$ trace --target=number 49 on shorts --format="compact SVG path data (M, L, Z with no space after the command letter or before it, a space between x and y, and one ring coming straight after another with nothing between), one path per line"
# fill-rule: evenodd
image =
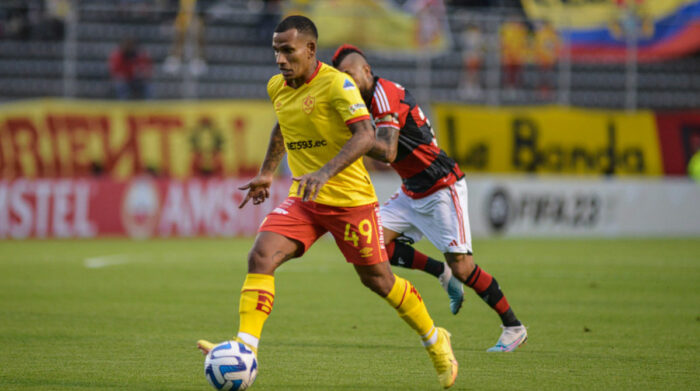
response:
M357 230L366 240L366 244L371 244L372 238L372 225L368 219L364 219L357 225ZM350 223L347 223L345 227L344 240L352 242L355 247L358 247L359 243L359 238L357 234Z

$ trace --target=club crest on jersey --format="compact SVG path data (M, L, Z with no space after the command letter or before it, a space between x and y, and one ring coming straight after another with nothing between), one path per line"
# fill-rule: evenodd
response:
M313 97L309 95L302 101L302 109L306 114L310 114L313 111L315 102L315 97Z
M355 86L349 79L345 79L345 81L343 87L344 90L351 90L355 88Z

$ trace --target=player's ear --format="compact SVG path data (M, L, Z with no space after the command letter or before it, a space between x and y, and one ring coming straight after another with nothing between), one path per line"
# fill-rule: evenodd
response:
M372 73L371 68L368 63L363 65L363 70L366 76L370 79L374 78Z
M309 52L309 58L313 58L316 55L317 45L316 41L312 40L309 40L307 43L307 48Z

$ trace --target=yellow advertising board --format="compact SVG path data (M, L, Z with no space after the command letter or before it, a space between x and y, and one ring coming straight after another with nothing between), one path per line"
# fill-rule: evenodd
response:
M516 107L494 108L448 104L435 104L432 109L439 143L467 172L496 173L535 173L601 175L664 175L654 114L650 111L631 113L620 111L577 109L553 106L539 107Z
M0 104L0 178L9 179L20 177L77 177L103 173L118 180L149 172L162 177L183 178L200 175L233 176L254 174L262 162L275 116L270 104L264 101L141 102L137 103L49 99ZM491 108L437 103L433 108L433 117L441 146L469 172L646 175L663 175L659 144L654 113L646 111L634 113L554 107Z
M143 102L121 102L42 99L0 105L0 178L29 177L66 177L85 176L101 173L119 179L147 173L165 177L184 178L196 175L244 175L256 172L265 154L270 132L276 120L271 106L267 101Z

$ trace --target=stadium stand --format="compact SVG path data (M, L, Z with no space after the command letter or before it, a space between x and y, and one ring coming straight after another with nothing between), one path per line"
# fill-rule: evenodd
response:
M131 12L106 1L84 0L79 2L77 14L74 98L109 98L113 96L107 61L110 53L124 37L135 37L154 60L153 85L156 99L176 99L187 97L183 87L187 77L163 73L162 64L172 44L171 26L175 13L174 4L164 8L155 6ZM626 64L571 63L565 68L560 66L556 75L557 90L553 96L542 96L538 90L539 71L535 65L524 65L521 84L516 91L508 91L500 87L500 69L494 35L504 16L503 8L448 12L452 36L457 37L466 22L481 24L489 43L482 73L485 86L483 95L467 98L467 102L477 104L487 103L499 105L561 103L578 106L618 108L625 107L627 91ZM195 85L194 92L196 98L266 98L265 84L268 78L276 72L268 42L262 38L258 22L261 15L248 9L245 1L200 1L205 13L208 70L204 75L188 80ZM64 41L13 37L0 33L0 101L50 96L66 96L66 68L70 63L70 48ZM700 55L670 61L636 64L636 106L640 108L677 109L700 107L700 74ZM449 52L430 60L428 95L432 101L465 102L465 97L459 94L462 60L458 39ZM368 53L376 72L387 78L398 81L412 89L426 88L417 84L419 64L416 60ZM4 26L17 2L3 2L1 6ZM320 58L329 61L332 49L321 50Z

